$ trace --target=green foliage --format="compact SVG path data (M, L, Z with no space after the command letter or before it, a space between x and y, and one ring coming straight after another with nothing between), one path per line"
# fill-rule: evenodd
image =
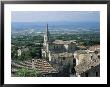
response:
M98 40L84 40L82 44L82 45L86 46L90 46L100 44L100 41Z
M16 36L16 38L13 38L12 36L12 44L14 44L18 47L23 46L27 46L25 45L30 46L34 45L34 43L43 43L43 37L40 35L35 36L31 36L19 35L20 36Z
M22 52L21 56L18 56L18 60L23 60L21 61L26 60L27 60L32 58L29 51L25 52Z
M41 75L40 71L39 73L37 69L28 70L27 68L20 68L22 69L18 69L18 71L16 73L17 76L22 77L40 77Z
M17 47L16 46L12 46L11 49L11 58L13 59L17 59L18 58L17 53Z
M100 44L100 34L98 33L89 33L85 34L71 34L59 35L54 38L56 39L63 40L67 41L65 40L77 40L77 41L79 44L80 45L88 46Z
M21 61L30 59L35 58L41 58L41 49L42 45L38 43L44 42L43 41L43 37L39 35L37 36L28 36L23 35L19 36L15 36L17 37L15 38L12 37L12 43L11 44L15 46L12 46L11 51L11 58L14 60L23 60ZM18 56L17 49L18 51L18 48L19 46L22 51L21 56ZM24 49L26 48L30 49L26 51L22 50Z
M26 60L34 58L39 58L43 57L41 55L41 50L43 41L43 37L41 35L33 36L28 36L22 35L20 36L16 36L16 38L13 38L12 36L12 42L11 40L13 47L12 45L11 52L11 58L14 60ZM89 46L93 45L100 44L100 34L98 33L88 33L84 34L67 34L59 35L57 34L51 35L53 40L53 38L55 39L66 40L64 41L69 40L77 40L79 46L80 45ZM21 56L17 56L17 52L19 46L21 49L21 50L25 48L27 48L30 50L26 51L22 51ZM53 47L49 48L52 49L52 48ZM40 43L42 44L39 44Z

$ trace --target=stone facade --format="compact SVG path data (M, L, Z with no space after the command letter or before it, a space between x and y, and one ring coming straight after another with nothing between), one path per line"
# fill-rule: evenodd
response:
M77 50L77 54L75 54L75 58L77 61L75 68L76 74L79 78L79 76L84 77L99 77L100 75L100 58L99 53L94 52L96 51L90 52L89 52L86 50L85 52L81 51L83 52L79 51L80 52L79 54Z

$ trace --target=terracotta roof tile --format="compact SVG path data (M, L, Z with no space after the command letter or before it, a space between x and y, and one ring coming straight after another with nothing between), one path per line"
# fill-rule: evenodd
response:
M59 72L55 70L46 60L42 59L36 59L35 61L35 65L34 63L36 69L43 74L56 73L57 73ZM11 67L12 65L11 69L12 73L17 71L18 68L26 67L27 68L30 70L32 69L32 62L30 61L25 61L19 62L15 61L11 61Z

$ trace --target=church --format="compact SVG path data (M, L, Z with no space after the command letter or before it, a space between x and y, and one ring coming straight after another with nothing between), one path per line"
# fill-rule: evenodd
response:
M58 69L63 69L60 67L64 66L66 67L68 66L69 68L70 73L69 71L70 74L72 69L73 69L73 65L75 66L73 63L74 56L74 52L75 52L77 48L77 44L75 40L64 41L62 40L53 40L51 39L51 35L48 29L48 24L47 24L45 33L44 34L44 41L42 51L42 58L44 58L52 64L50 65L54 65L53 66L56 70L61 71Z

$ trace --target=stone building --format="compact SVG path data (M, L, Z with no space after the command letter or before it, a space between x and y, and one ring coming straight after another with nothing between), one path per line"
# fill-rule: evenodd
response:
M18 56L21 56L22 51L20 50L22 49L18 49L17 52Z
M76 66L75 65L76 76L80 77L78 76L83 77L99 77L100 75L100 57L99 53L96 52L96 50L92 52L88 50L81 50L76 52L75 52Z
M17 51L17 55L20 56L21 56L22 52L26 52L29 51L29 48L25 47L19 47Z
M52 41L51 36L48 30L48 25L47 23L46 31L44 35L44 41L42 51L42 58L46 58L54 67L55 64L57 66L57 68L58 69L58 67L60 67L59 70L60 68L61 70L60 64L61 66L63 63L63 67L65 65L66 67L66 65L70 66L70 72L72 67L73 67L73 60L74 56L73 55L77 48L77 45L76 40L62 41L64 40L53 40ZM60 65L58 66L57 65Z

